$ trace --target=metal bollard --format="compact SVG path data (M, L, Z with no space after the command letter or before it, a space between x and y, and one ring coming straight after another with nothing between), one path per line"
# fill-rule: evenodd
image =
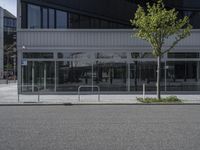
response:
M145 100L145 84L143 84L143 100Z

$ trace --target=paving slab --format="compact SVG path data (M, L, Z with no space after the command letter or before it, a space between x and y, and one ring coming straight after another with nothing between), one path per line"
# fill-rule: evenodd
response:
M119 94L115 95L107 94L102 94L100 97L100 102L98 102L98 95L81 95L80 100L79 102L78 95L41 95L40 97L40 101L44 104L61 104L65 103L78 104L138 104L137 97L142 97L142 95L138 94ZM3 104L10 104L18 103L17 87L17 83L12 83L8 84L0 84L0 103ZM167 95L165 94L161 96L163 97L172 96L176 96L184 101L182 102L188 104L192 103L196 104L200 103L200 94L187 94L189 95L183 94L175 94ZM34 103L38 102L38 96L36 95L20 95L20 103L25 103L29 102L30 103ZM156 97L156 95L150 94L149 94L145 96L148 97Z

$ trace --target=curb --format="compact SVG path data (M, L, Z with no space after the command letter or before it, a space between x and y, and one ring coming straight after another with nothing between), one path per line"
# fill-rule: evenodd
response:
M122 105L120 106L126 105L126 106L130 105L143 106L153 106L155 105L160 106L158 105L163 106L178 105L182 106L180 105L200 105L200 103L167 103L169 104L153 103L149 104L143 103L34 103L28 102L30 103L8 103L2 104L1 102L0 107L3 106L104 106L102 105L107 106L105 105L109 106L113 106L118 105L118 106Z
M0 104L0 108L2 106L72 106L72 104L70 103L14 103L12 104Z

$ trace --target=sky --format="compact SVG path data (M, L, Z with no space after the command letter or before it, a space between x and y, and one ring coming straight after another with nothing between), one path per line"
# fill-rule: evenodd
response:
M17 1L18 0L0 0L0 6L5 9L6 9L14 15L16 16L16 11L17 3L16 5Z

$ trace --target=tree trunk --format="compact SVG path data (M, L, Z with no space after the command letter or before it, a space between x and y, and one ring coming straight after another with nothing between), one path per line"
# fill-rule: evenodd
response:
M160 99L161 98L160 93L160 70L161 60L161 56L158 56L157 59L157 99Z

